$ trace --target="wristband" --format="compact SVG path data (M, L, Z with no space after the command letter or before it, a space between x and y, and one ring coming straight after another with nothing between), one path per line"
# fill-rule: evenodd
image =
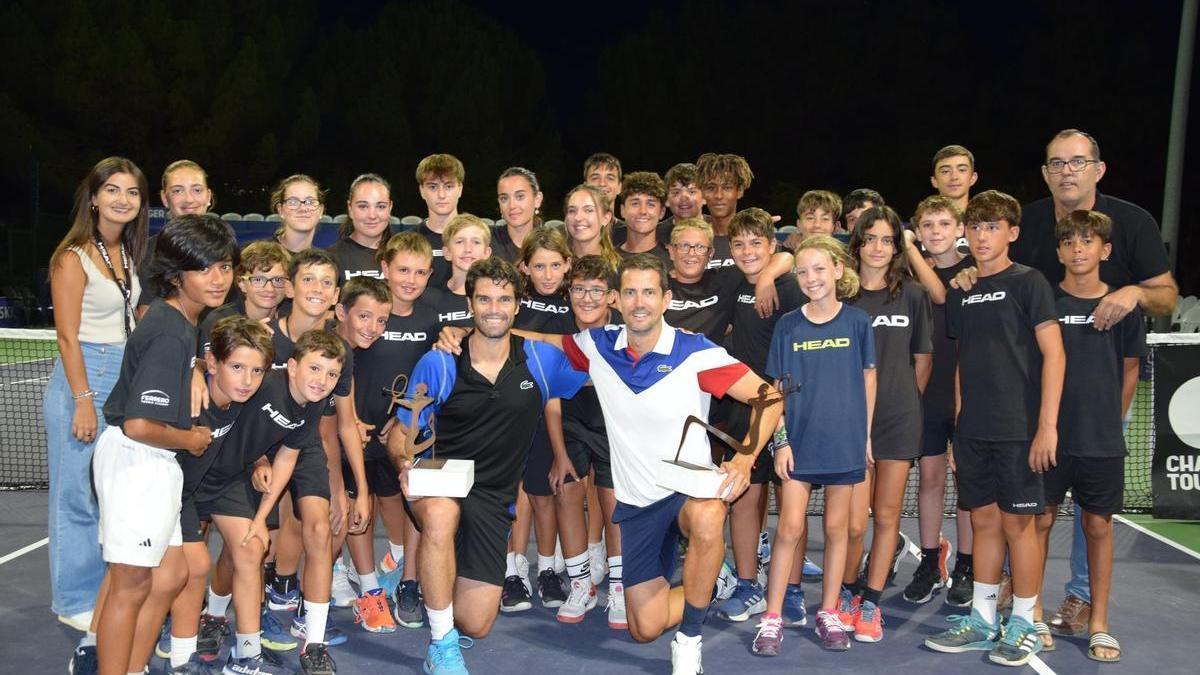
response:
M789 441L786 428L781 427L775 431L773 436L775 445L777 447L789 446Z
M79 400L85 398L94 398L99 394L94 390L88 389L81 392L72 395L73 400Z

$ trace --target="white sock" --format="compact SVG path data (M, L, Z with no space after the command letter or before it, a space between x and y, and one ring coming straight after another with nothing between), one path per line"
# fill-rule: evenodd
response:
M590 583L590 571L589 558L588 554L584 552L565 561L566 568L571 581L587 579Z
M565 571L566 567L565 561L562 550L561 539L556 539L556 547L554 557L554 569L556 573L561 573Z
M88 631L80 641L79 644L80 647L89 647L87 646L96 647L96 633Z
M523 555L517 552L516 557L516 574L523 579L528 579L529 575L529 560Z
M177 668L188 662L192 654L196 651L198 639L198 636L193 636L189 638L182 638L172 635L170 639L170 662L172 668Z
M983 620L990 625L996 625L997 608L999 589L999 584L986 584L975 580L973 587L973 596L972 607L974 611L978 612Z
M554 556L544 556L539 553L538 556L538 569L539 573L548 570L554 570L555 564Z
M687 636L678 631L674 638L675 642L686 645L700 644L702 640L702 636L698 635L693 637Z
M232 597L232 594L223 596L215 594L211 589L208 591L207 612L210 616L219 617L225 617Z
M381 589L376 573L373 568L370 573L360 573L359 578L360 596L365 594L372 590Z
M235 652L238 658L250 658L259 656L261 653L261 634L258 632L247 634L236 634Z
M610 583L621 583L622 579L622 568L623 564L621 555L611 556L607 557L609 571L608 571Z
M325 631L329 608L329 602L320 603L304 600L305 613L305 640L307 644L325 644Z
M393 559L398 565L404 558L404 544L398 544L392 543L389 539L388 543L390 552Z
M445 637L453 628L453 603L441 610L436 610L426 605L426 611L431 631L431 636L433 641L438 641Z
M506 557L506 566L505 577L515 576L519 573L517 571L516 558L517 554L514 552L509 552Z
M1013 599L1012 612L1012 617L1020 617L1032 624L1034 620L1034 610L1037 600L1037 596L1026 598L1022 598L1014 595Z

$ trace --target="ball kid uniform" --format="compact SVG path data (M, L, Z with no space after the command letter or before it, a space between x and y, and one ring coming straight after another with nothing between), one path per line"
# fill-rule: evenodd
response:
M794 462L790 478L812 484L827 485L853 485L865 480L867 429L866 388L862 371L876 367L875 345L870 316L861 309L843 303L837 314L823 324L810 321L801 308L786 314L776 323L765 371L787 391L785 402L785 426L793 452Z
M563 335L575 332L576 328L573 313L564 294L543 295L532 290L519 300L520 309L515 318L513 327L540 333ZM541 422L537 426L531 444L523 478L523 487L528 494L539 496L553 496L549 480L549 473L553 464L553 450L550 443L543 410L539 409L535 412Z
M433 418L436 438L434 450L438 458L474 460L475 483L467 496L459 500L460 512L455 549L458 576L498 586L504 582L506 548L511 523L515 515L515 500L526 462L530 442L541 417L536 414L550 398L571 398L587 378L571 368L562 352L552 346L510 335L510 355L493 382L477 372L471 364L469 339L462 342L462 354L455 356L439 351L428 351L415 366L409 387L425 384L432 403L423 410L417 423L424 432ZM395 418L406 426L413 424L411 410L398 406Z
M614 489L610 449L603 411L595 387L589 384L582 387L574 397L562 401L564 440L567 452L577 474L582 477L593 471L595 486L610 489ZM610 309L608 325L617 326L621 323L620 313ZM566 482L574 482L573 478L567 475Z
M902 277L897 296L893 298L889 289L873 290L862 289L852 305L867 312L871 316L876 353L877 375L876 399L871 431L873 457L878 460L913 460L919 456L922 433L920 394L917 387L913 355L932 353L932 310L928 294L919 283L909 277Z
M799 307L804 299L794 274L786 274L776 279L775 285L780 304L772 315L764 319L759 316L755 306L755 285L744 278L737 290L729 346L729 352L733 357L746 364L759 376L767 380L766 367L772 336L779 318ZM721 400L719 404L726 408L724 431L734 438L740 440L749 432L751 409L749 405L727 398ZM762 484L776 479L773 464L773 439L755 461L751 474L751 484ZM725 459L733 459L733 449L726 449Z
M1002 511L1017 514L1040 514L1044 509L1043 477L1028 466L1030 444L1035 435L1040 408L1042 356L1036 337L1036 327L1057 319L1052 288L1037 270L1015 263L1002 271L979 279L968 293L951 287L946 302L947 334L957 341L961 406L954 443L960 506L967 510L996 503Z
M697 282L684 284L671 277L669 282L672 298L662 318L671 326L703 335L716 344L723 344L728 327L733 317L737 291L745 277L734 267L706 270Z
M242 404L232 401L224 410L211 403L202 411L199 418L200 424L211 429L212 440L202 456L196 457L188 453L178 453L178 458L183 474L182 504L180 517L183 543L200 542L204 541L200 515L195 503L195 494L208 470L221 454L230 432L241 411ZM203 520L212 520L207 513Z
M452 269L450 264L444 256L444 239L441 233L435 232L428 227L428 220L426 217L416 231L430 243L432 250L432 271L428 281L429 288L443 288L452 276Z
M651 249L644 252L657 258L663 263L664 269L669 271L672 267L672 264L669 252L662 243L658 243ZM621 259L627 259L638 254L626 251L618 246L616 250Z
M365 276L379 279L383 278L380 264L376 259L377 249L367 247L347 237L337 241L326 249L334 258L341 273L340 286L351 279L360 276Z
M660 577L670 579L674 571L679 530L678 515L689 497L657 485L655 478L660 461L674 459L688 415L707 420L712 396L720 397L750 370L704 336L681 332L663 321L659 338L652 350L637 358L629 349L625 326L606 326L564 337L564 350L575 368L590 375L601 404L610 446L614 488L618 502L612 519L621 529L624 583L626 588ZM715 468L707 434L701 426L689 429L679 459L701 466Z
M456 294L447 289L444 283L438 287L432 287L432 279L430 285L422 296L432 308L440 325L467 328L473 328L473 314L468 296Z
M191 385L197 334L195 326L177 309L160 298L154 301L131 335L125 347L119 377L102 410L108 425L97 441L92 463L93 479L99 506L99 541L105 562L157 568L168 547L182 545L180 515L183 475L175 450L154 447L127 437L121 425L128 419L149 419L182 430L191 429Z
M1116 325L1105 331L1095 330L1093 313L1102 298L1078 298L1057 287L1055 303L1067 358L1062 401L1060 406L1058 428L1057 464L1043 475L1047 504L1061 504L1069 488L1075 502L1088 513L1106 516L1121 512L1123 504L1125 456L1127 452L1122 429L1122 392L1124 376L1124 358L1141 358L1145 353L1145 324L1140 309L1136 307Z
M198 328L198 336L196 357L203 360L211 348L211 335L216 323L222 319L231 316L245 316L245 303L244 298L220 306L212 310L199 321Z
M931 374L922 398L923 416L924 421L921 453L922 457L944 455L954 435L955 421L955 374L957 367L957 347L955 342L946 335L946 304L932 304L932 341L933 357ZM949 289L951 280L963 269L975 266L974 259L968 256L948 268L933 268L945 288Z

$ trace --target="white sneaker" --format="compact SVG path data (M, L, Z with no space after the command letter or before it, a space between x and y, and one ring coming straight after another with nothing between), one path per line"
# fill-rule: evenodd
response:
M701 636L689 637L677 633L671 644L672 652L672 675L695 675L703 673L701 654L702 640Z
M610 585L610 588L607 599L608 627L615 630L624 630L628 628L626 613L625 601L623 593L623 585L619 584Z
M93 610L86 611L71 615L58 615L58 621L79 631L86 633L90 628L93 616Z
M578 623L582 621L586 613L597 605L597 595L596 590L590 579L586 578L572 580L570 593L566 601L558 608L557 620L566 623Z
M533 596L533 591L529 575L530 564L527 558L523 555L517 553L517 569L518 575L526 589L527 594L531 597Z
M731 566L726 561L722 561L722 566L716 584L714 601L723 601L731 597L738 584L738 579Z
M333 567L331 595L331 600L334 606L343 608L353 606L358 596L352 587L348 575L348 571L346 566L340 558L335 563Z
M608 572L607 552L602 542L597 545L589 544L588 549L589 561L589 565L591 580L594 586L601 584Z

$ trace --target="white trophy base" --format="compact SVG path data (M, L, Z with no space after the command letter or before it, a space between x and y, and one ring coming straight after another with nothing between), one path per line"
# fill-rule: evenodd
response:
M683 461L663 460L658 466L656 478L656 484L664 488L696 498L720 498L724 496L720 490L721 484L725 481L726 475L718 472L715 468L705 467Z
M424 459L416 461L408 476L408 494L414 497L446 497L461 498L466 497L474 483L474 460L442 459Z

